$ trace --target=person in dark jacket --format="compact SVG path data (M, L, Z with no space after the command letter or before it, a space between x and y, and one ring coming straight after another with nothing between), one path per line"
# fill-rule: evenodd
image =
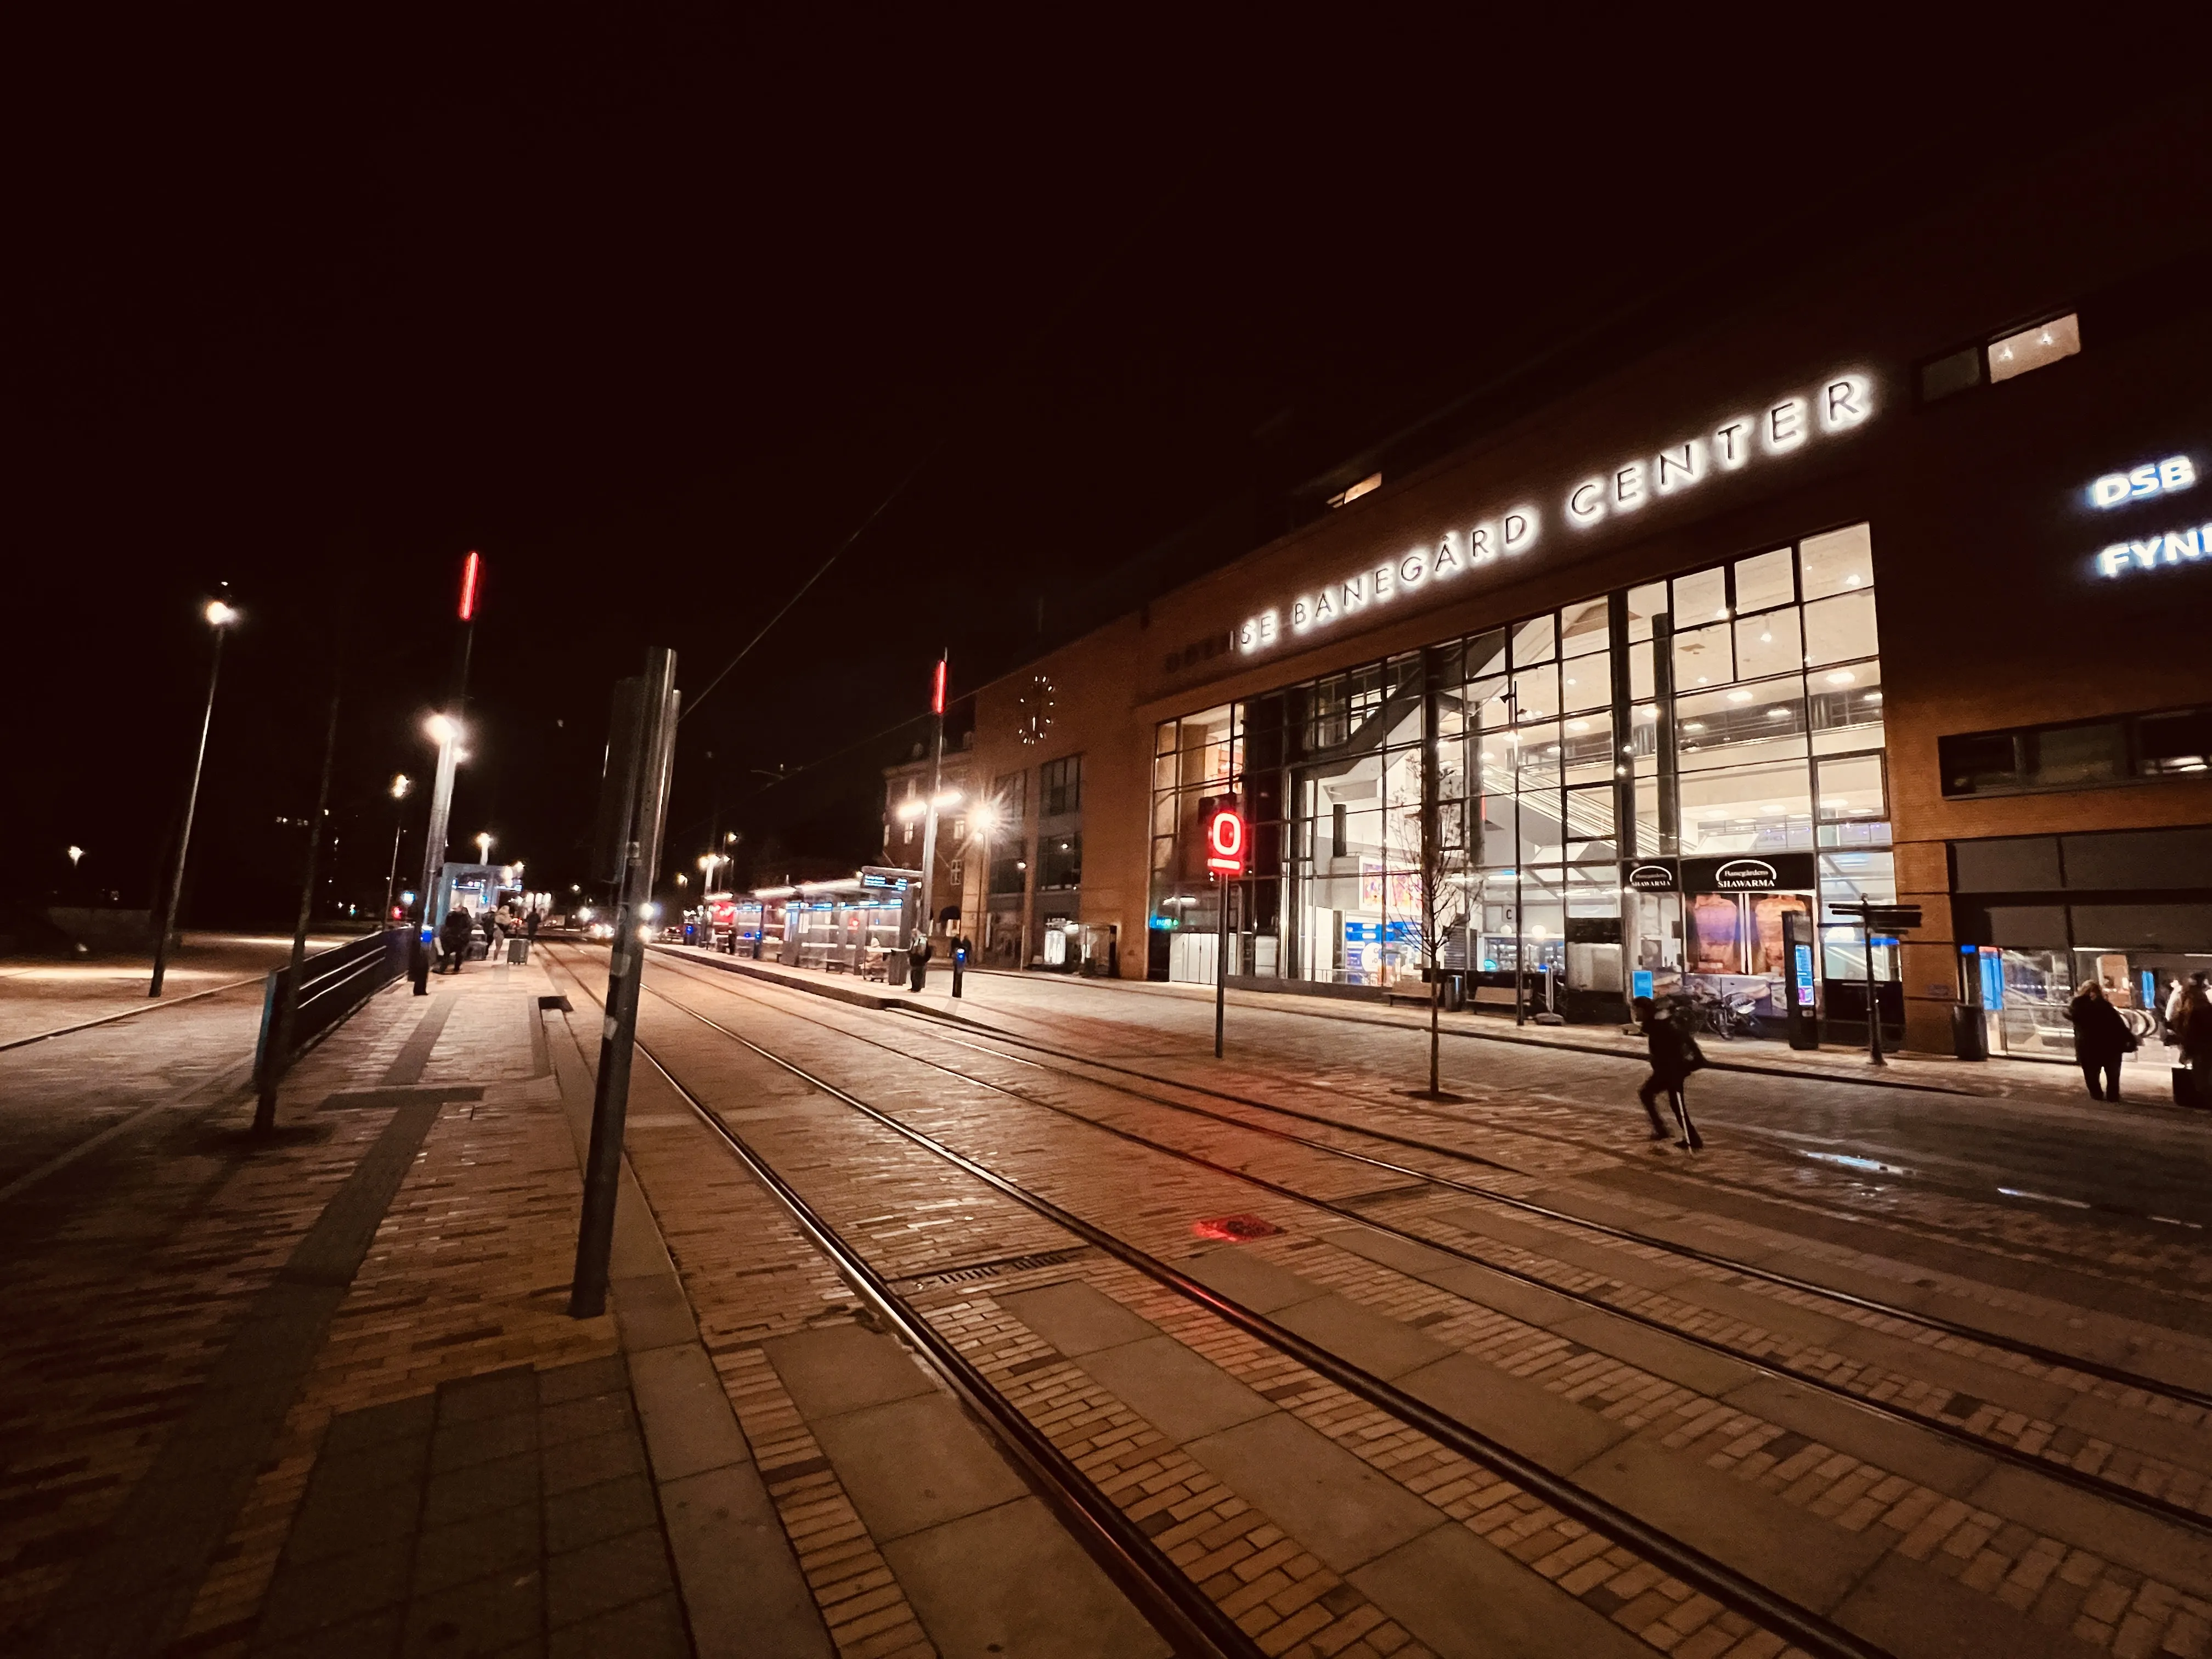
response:
M495 907L487 906L481 915L480 921L485 940L487 960L493 960L496 958L501 935L501 925L499 913Z
M474 928L472 919L465 909L456 906L448 912L438 932L442 957L439 972L459 973L466 956Z
M2068 1008L2067 1018L2073 1025L2075 1051L2092 1099L2120 1101L2122 1057L2136 1047L2136 1040L2122 1015L2106 997L2100 985L2093 981L2083 986Z
M1637 1091L1650 1120L1652 1140L1662 1141L1673 1138L1658 1109L1656 1097L1664 1091L1681 1131L1676 1143L1686 1150L1700 1150L1703 1143L1688 1115L1683 1083L1694 1066L1698 1052L1692 1036L1679 1024L1672 1010L1659 1010L1650 997L1639 997L1633 1002L1639 1030L1644 1034L1652 1073Z
M932 951L932 944L927 933L918 927L911 940L908 951L909 981L910 992L920 993L925 988L928 963Z

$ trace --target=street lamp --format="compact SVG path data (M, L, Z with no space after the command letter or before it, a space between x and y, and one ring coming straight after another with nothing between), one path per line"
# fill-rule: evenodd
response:
M384 918L385 924L389 926L396 884L397 863L404 821L398 804L412 791L412 781L403 773L394 775L387 792L395 803L395 829L387 879L387 889Z
M489 850L495 839L489 832L481 832L474 838L480 853L479 863L489 863Z
M215 634L210 675L203 718L174 863L160 929L156 935L149 997L158 998L162 993L169 937L174 926L186 866L191 835L219 676L222 648L228 628L240 620L240 612L220 598L208 602L202 615Z
M66 849L66 854L74 868L79 865L85 850L76 845L70 845Z
M410 968L416 982L416 994L428 994L421 954L427 928L432 927L445 857L453 783L464 730L459 721L441 712L432 714L424 722L425 732L439 745L424 839L421 914L410 936Z

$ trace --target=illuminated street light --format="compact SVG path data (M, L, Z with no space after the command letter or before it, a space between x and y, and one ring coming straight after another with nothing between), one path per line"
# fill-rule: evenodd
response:
M489 832L481 832L474 838L480 853L479 863L488 863L489 848L495 838Z
M222 644L228 628L239 621L241 614L221 598L211 599L204 609L204 618L214 631L214 644L204 715L179 838L161 927L156 937L148 996L157 999L162 992L169 937L175 926L177 910L182 887L218 680Z
M395 802L395 825L387 881L386 898L381 922L388 926L393 919L393 895L396 885L396 872L404 821L398 804L406 798L413 787L413 781L404 774L394 774L387 793Z
M74 867L77 866L84 854L84 849L78 846L71 845L66 848L66 854Z

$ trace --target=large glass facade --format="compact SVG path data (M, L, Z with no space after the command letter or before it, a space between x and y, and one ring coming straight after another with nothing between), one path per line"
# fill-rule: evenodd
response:
M1200 805L1218 794L1241 796L1254 831L1251 874L1231 885L1231 974L1384 989L1415 980L1431 959L1474 998L1571 1018L1617 1018L1627 995L1682 986L1769 999L1780 973L1782 916L1860 897L1893 896L1880 665L1869 528L1859 524L1160 725L1154 762L1152 889L1153 969L1172 978L1211 979L1221 899L1197 852ZM1847 929L1824 939L1826 974L1863 983L1862 947Z

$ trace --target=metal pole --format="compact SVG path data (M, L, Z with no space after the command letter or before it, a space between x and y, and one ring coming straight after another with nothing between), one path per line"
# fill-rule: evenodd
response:
M412 950L425 949L441 919L433 915L436 886L444 860L455 774L459 732L458 726L449 719L440 743L425 834L423 875L419 900L420 909ZM418 982L417 994L426 994Z
M663 647L647 652L643 683L645 711L635 790L628 816L624 872L610 957L609 981L569 1312L577 1318L596 1317L605 1310L611 1249L619 1187L628 1095L645 951L641 935L651 897L662 836L677 722L677 693L674 689L675 653Z
M404 817L400 808L395 804L395 827L392 854L388 870L386 900L382 921L385 925L389 926L393 899L396 892L396 870L404 825Z
M939 818L938 797L940 788L944 734L944 696L949 655L942 655L937 666L933 696L933 730L932 762L926 811L921 896L921 931L926 939L934 933L933 886L935 851Z
M169 938L174 928L183 881L218 680L225 625L217 624L204 715L179 838L161 927L157 933L149 994L149 998L157 998L162 994Z
M289 1066L318 867L321 829L327 809L341 702L343 659L334 678L326 727L325 745L315 808L309 820L302 889L289 961L278 986L278 1005L269 1049L264 1055L252 1128L257 1135L274 1131L278 1085Z
M1873 957L1873 934L1870 917L1863 915L1861 918L1865 955L1865 977L1868 1005L1869 1062L1874 1066L1886 1066L1887 1063L1881 1050L1876 989Z
M1214 1058L1224 1057L1224 1037L1225 1007L1225 988L1229 932L1229 906L1231 886L1226 872L1218 875L1218 931L1217 957L1217 994L1214 1027Z

